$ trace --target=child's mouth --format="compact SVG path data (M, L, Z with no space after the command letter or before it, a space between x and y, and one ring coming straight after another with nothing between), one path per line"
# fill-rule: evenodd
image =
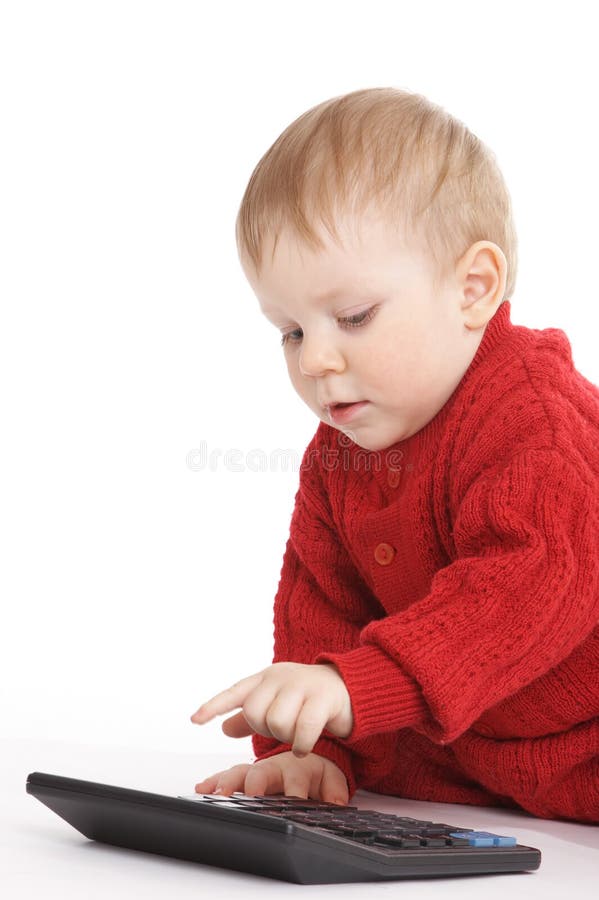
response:
M368 401L357 401L359 402L343 403L339 403L329 407L329 416L335 423L342 424L348 421L361 411L368 403Z

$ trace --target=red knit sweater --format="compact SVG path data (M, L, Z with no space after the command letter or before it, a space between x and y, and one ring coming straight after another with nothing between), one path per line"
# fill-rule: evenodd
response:
M424 800L522 808L537 816L599 823L599 390L574 368L568 337L559 329L536 330L512 324L507 300L488 324L472 363L444 408L419 432L383 451L366 451L322 421L304 454L274 610L274 661L334 662L348 687L354 718L354 729L344 741L324 732L313 751L334 761L345 772L351 796L357 788ZM288 750L290 746L255 734L253 741L257 759Z

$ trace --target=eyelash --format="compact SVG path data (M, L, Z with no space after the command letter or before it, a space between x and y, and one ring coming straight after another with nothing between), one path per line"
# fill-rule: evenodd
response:
M366 324L372 319L376 311L376 307L372 307L364 312L347 317L341 317L338 321L344 323L348 327L360 327ZM285 333L281 337L281 345L284 346L289 342L296 345L302 339L290 340L290 335L299 329L294 329L293 331Z

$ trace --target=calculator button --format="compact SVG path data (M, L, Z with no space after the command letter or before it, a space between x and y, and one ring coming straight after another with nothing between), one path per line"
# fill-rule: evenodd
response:
M424 846L424 841L420 839L419 835L406 835L401 838L402 846L406 848L414 848Z
M404 836L392 833L381 832L377 835L376 842L391 846L402 847L404 846ZM419 847L419 840L417 843Z

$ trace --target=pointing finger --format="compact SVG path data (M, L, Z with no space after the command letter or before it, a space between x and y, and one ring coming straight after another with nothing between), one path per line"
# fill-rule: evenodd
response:
M260 682L262 678L262 673L258 673L241 680L229 688L221 692L202 705L191 717L191 721L197 724L203 724L209 721L217 715L225 713L242 706L247 696Z

